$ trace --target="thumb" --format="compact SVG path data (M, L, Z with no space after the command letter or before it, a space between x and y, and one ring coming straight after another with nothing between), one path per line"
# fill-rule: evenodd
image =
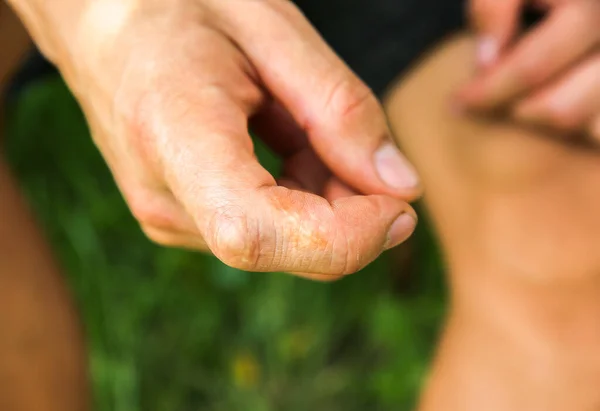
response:
M472 24L478 36L477 61L480 67L485 68L494 64L508 45L513 39L519 28L519 19L525 0L470 0L469 13Z

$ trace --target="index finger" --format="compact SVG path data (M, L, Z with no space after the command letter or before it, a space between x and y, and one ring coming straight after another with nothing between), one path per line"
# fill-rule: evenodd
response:
M469 4L469 17L479 39L478 44L477 56L478 64L484 67L491 66L500 56L502 52L514 37L518 29L519 15L525 0L471 0Z
M380 195L343 198L330 202L318 196L277 186L275 180L256 160L247 130L247 114L227 91L213 88L207 91L190 89L169 91L169 104L161 104L160 109L151 110L159 144L157 148L164 175L169 187L195 221L198 230L213 253L226 264L239 269L264 272L279 271L339 276L357 271L373 260L385 249L395 245L410 235L415 226L415 214L407 203L389 196Z
M222 17L223 30L239 45L258 73L263 85L289 113L298 126L305 132L311 145L320 158L337 177L361 193L391 195L408 200L415 199L421 192L418 177L414 169L395 145L381 104L373 93L330 48L293 2L285 0L233 2L223 1L215 2L214 6Z

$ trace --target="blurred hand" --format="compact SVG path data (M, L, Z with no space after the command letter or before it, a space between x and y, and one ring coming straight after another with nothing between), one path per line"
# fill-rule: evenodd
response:
M359 270L385 250L402 242L413 232L417 216L406 202L419 196L419 183L413 170L393 143L382 108L370 90L338 59L291 2L282 0L256 1L201 0L134 2L102 0L93 2L84 13L69 53L59 53L56 62L82 105L94 137L130 207L147 235L159 244L211 251L229 266L252 271L284 271L302 274L314 279L330 279ZM277 182L256 160L248 130L249 125L284 159L283 177Z
M469 0L469 18L476 32L478 40L477 49L477 61L480 67L485 67L494 64L520 32L520 19L526 6L531 6L541 11L546 11L560 5L578 0Z
M472 109L496 109L510 104L510 110L518 119L539 125L554 127L562 131L585 132L600 140L600 2L596 0L565 0L545 1L543 5L550 9L546 19L502 54L496 51L494 44L501 48L505 47L514 36L516 29L516 22L523 1L489 2L488 8L483 7L487 0L473 0L473 16L484 39L495 39L489 47L492 51L485 52L485 40L483 58L478 59L485 69L459 93L459 102Z

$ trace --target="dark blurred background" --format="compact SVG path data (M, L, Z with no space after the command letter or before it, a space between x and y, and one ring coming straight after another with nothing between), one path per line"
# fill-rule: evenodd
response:
M444 312L446 298L438 252L424 218L411 242L388 254L362 272L333 284L312 283L282 274L260 274L235 271L209 256L160 248L146 240L118 192L101 157L93 145L80 110L60 78L53 74L27 84L14 95L10 106L8 147L9 159L64 268L77 299L88 337L97 411L199 411L297 411L410 410L422 382ZM278 163L259 143L259 157L268 168L275 171Z

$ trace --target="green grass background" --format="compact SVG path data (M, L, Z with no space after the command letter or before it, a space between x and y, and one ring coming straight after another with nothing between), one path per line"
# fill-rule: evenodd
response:
M389 254L360 273L334 284L313 283L280 274L251 274L230 269L212 257L157 247L145 239L118 192L103 161L91 141L81 111L59 77L55 77L30 85L11 108L8 145L10 160L61 261L77 299L88 336L96 406L98 411L297 411L410 410L427 366L446 304L440 260L428 230L423 222L411 242L402 252L404 264L391 264ZM259 144L258 155L269 168L276 169L277 161Z

